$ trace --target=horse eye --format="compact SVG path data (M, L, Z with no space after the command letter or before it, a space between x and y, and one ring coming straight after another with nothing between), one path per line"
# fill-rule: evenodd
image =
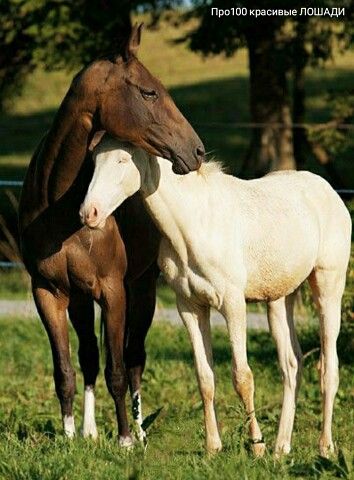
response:
M142 97L146 100L156 100L158 97L158 95L156 91L154 90L148 90L140 89L140 90Z

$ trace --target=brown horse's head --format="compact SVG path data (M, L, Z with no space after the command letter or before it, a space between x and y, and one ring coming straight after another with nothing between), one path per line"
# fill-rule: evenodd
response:
M177 108L171 97L163 86L139 61L136 56L140 41L142 25L134 26L121 55L96 61L80 73L75 80L76 86L84 86L83 95L87 96L89 91L95 102L94 118L98 124L95 128L104 130L112 136L128 141L152 154L169 159L173 162L173 170L177 173L183 174L198 169L204 158L204 146L195 131Z

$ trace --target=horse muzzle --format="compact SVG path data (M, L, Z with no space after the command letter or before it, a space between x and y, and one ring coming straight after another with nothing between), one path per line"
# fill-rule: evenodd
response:
M80 208L79 212L80 220L83 225L87 226L92 229L103 229L106 223L106 219L100 210L98 206L92 203L90 205L86 205L83 203Z
M173 161L173 166L172 168L174 173L182 175L188 173L192 171L198 170L205 159L205 151L202 145L197 147L194 151L194 155L193 157L185 155L170 153Z

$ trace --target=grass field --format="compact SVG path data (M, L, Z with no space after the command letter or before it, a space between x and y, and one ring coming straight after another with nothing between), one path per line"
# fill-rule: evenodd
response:
M349 366L350 354L346 349L346 335L340 338L341 349L340 368L341 382L335 406L334 437L340 452L330 461L321 460L316 454L320 420L320 400L316 367L318 351L309 354L305 360L303 382L299 398L292 453L283 461L275 461L272 456L281 401L281 381L277 366L276 353L268 333L249 332L249 360L255 376L257 414L268 445L268 452L264 458L256 461L248 452L245 415L231 385L229 347L225 329L214 329L213 336L217 390L216 401L224 448L220 455L210 458L204 453L203 445L204 437L202 408L195 378L191 351L185 330L164 324L155 324L149 334L147 345L148 359L144 380L144 412L149 414L162 407L161 412L148 431L148 447L145 453L139 448L128 454L118 449L116 442L116 428L112 401L107 392L100 373L97 389L97 417L100 439L95 443L78 437L73 441L66 440L61 433L58 403L54 393L50 349L42 326L36 320L0 319L0 405L0 479L12 480L145 479L266 479L351 478L353 469L351 453L354 447L353 416L353 366ZM317 331L303 330L299 336L305 353L318 346ZM81 421L82 378L77 374L78 392L75 405L76 425ZM73 337L73 352L77 350ZM77 369L76 355L72 354Z

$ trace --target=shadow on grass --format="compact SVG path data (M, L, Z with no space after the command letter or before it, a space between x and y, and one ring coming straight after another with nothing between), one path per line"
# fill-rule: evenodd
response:
M247 128L236 128L229 124L250 121L249 108L249 86L248 77L238 76L233 78L213 80L191 85L176 87L170 90L175 102L200 135L205 144L207 151L211 151L211 155L223 161L231 173L236 174L239 170L247 148L251 131ZM49 127L54 116L56 110L44 110L37 113L23 115L17 114L3 114L0 119L0 178L23 178L28 163L33 152L42 136ZM352 84L352 72L348 70L333 69L310 72L307 77L306 87L308 94L308 102L307 121L316 122L329 120L329 109L325 97L327 92L338 92L350 89ZM344 151L337 158L338 170L344 169L349 175L350 182L354 183L354 176L350 172L351 150L350 146ZM310 159L305 169L313 170L325 176L325 172ZM15 160L18 155L22 157L21 161ZM353 139L354 146L354 134L350 134ZM4 159L1 162L1 157L9 157Z
M159 327L156 328L154 344L150 346L148 356L150 361L158 360L169 361L182 361L193 365L193 357L192 350L187 337L187 333L183 327L177 328L169 325L170 332L168 338L159 340ZM277 356L275 348L270 336L267 332L250 331L248 335L248 355L250 360L254 363L265 365L270 368L277 369ZM231 363L231 351L227 333L225 329L217 328L213 330L213 337L212 341L214 362L216 366L221 365L225 365L229 366ZM164 325L163 329L167 328Z
M17 434L18 440L23 441L25 440L33 434L33 432L38 433L50 439L54 440L57 434L56 429L52 420L48 419L48 420L40 422L41 421L36 421L30 426L24 423L20 423L17 430Z
M351 462L348 455L340 449L338 453L338 458L329 459L319 456L316 457L314 461L305 463L296 463L290 467L289 472L296 477L305 478L319 478L323 475L329 475L325 478L351 478Z
M160 339L156 330L154 345L150 346L148 354L150 360L182 361L193 365L193 359L192 348L187 337L187 333L183 327L177 328L169 325L169 336ZM250 363L259 367L266 367L275 372L279 371L277 353L275 345L269 333L264 331L250 330L247 336L247 350ZM298 329L298 335L301 347L304 354L311 352L308 358L305 358L305 367L309 362L316 363L319 357L319 348L320 344L319 335L319 328L315 326L313 327L307 327ZM226 329L217 328L213 330L212 341L214 361L215 365L231 365L231 355L230 344ZM353 352L351 338L348 334L349 325L343 324L338 341L338 352L340 363L344 365L351 365Z

